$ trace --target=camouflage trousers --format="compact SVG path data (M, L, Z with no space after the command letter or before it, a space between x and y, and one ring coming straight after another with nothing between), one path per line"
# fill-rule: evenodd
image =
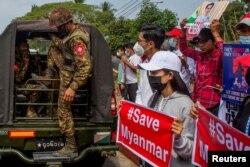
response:
M66 102L63 100L64 94L64 93L66 90L66 88L64 88L60 87L59 91L58 102L58 107L57 111L59 124L60 130L61 133L67 137L74 136L75 131L74 126L73 117L71 109L71 104Z
M41 91L25 91L24 93L29 99L28 103L36 103L41 99L42 93ZM44 89L44 87L42 85L38 84L28 84L24 87L27 89ZM32 105L29 105L27 109L27 111L36 112L34 111L39 112L36 108L42 107L40 106L36 107Z

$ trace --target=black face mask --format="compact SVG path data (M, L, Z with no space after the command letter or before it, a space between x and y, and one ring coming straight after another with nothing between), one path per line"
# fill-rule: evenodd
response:
M63 27L58 28L59 37L63 38L63 37L67 35L67 31L65 26L61 26Z
M166 84L162 84L161 81L161 77L152 76L148 76L149 82L150 85L152 89L159 91L162 91L166 86Z

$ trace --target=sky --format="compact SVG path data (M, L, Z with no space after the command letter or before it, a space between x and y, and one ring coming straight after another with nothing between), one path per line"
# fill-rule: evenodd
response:
M0 11L1 11L0 20L0 33L4 32L3 31L11 21L17 17L20 17L31 11L32 4L33 5L35 5L40 6L47 3L60 2L71 1L73 0L1 0ZM193 12L204 0L150 0L153 2L161 9L168 9L176 13L179 18L179 22L180 21L184 18L190 16ZM113 6L113 8L117 9L116 15L118 16L123 15L128 18L134 18L138 12L140 8L139 8L141 0L85 0L85 4L99 5L105 1L110 2ZM208 0L211 2L215 2L217 0ZM158 2L163 2L161 3Z

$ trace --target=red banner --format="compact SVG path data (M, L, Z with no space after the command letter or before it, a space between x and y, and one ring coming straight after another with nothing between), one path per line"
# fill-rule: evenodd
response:
M244 134L220 120L216 117L208 112L202 109L199 109L199 118L197 119L196 126L196 131L194 145L193 159L193 163L199 166L204 167L208 166L208 151L250 151L250 138Z
M122 101L122 107L119 114L118 126L117 142L120 143L136 154L138 157L142 158L152 165L155 166L169 166L172 151L173 143L173 134L171 130L171 126L174 118L170 116L162 114L153 110L135 104L127 101Z

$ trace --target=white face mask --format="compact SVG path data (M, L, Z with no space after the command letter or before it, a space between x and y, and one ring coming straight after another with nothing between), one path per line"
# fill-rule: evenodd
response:
M126 50L125 52L126 56L129 56L130 55L128 51Z
M240 38L239 39L241 44L250 44L250 36L240 36Z
M137 44L139 43L137 41L133 47L133 49L136 55L141 56L139 57L143 56L144 52L144 50L141 45Z
M122 53L118 52L116 53L119 58L121 55L121 54Z

